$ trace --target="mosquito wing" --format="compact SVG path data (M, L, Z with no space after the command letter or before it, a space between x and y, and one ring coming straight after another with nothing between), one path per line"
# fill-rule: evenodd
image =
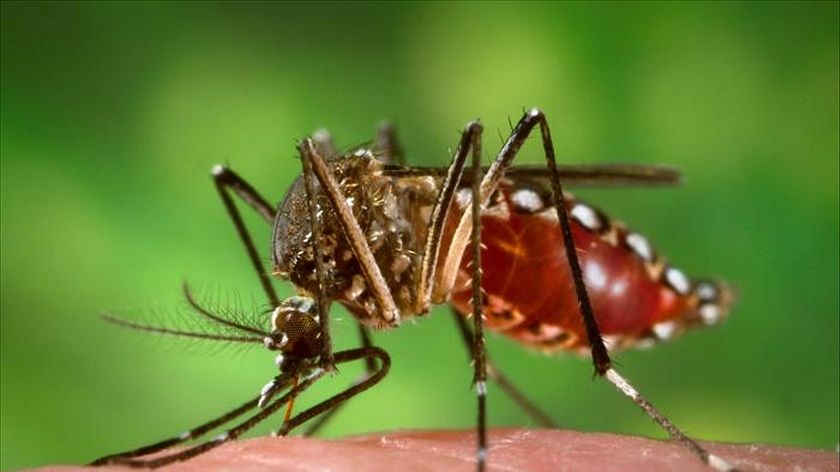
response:
M673 167L636 164L575 164L558 166L560 178L564 185L579 187L637 187L678 186L682 181L681 173ZM426 176L445 177L448 167L418 167L386 165L383 171L386 175L398 177ZM513 167L507 171L505 176L510 179L549 180L549 170L543 165L525 165ZM467 186L471 179L470 173L466 173L462 179L462 185ZM482 172L486 173L487 167Z

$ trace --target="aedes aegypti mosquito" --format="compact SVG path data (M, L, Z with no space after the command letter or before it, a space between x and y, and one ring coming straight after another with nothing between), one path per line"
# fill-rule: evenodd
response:
M231 170L219 165L212 170L215 184L273 309L269 328L251 326L216 315L197 303L185 285L186 300L199 315L241 333L236 336L211 335L149 326L109 317L113 322L138 329L185 336L264 344L267 349L280 352L275 360L280 371L256 397L221 416L180 435L135 450L104 456L93 463L154 467L185 460L234 439L286 405L286 415L277 435L285 435L297 426L320 416L307 432L315 431L347 400L383 380L390 367L390 356L372 343L367 328L395 328L402 320L427 313L431 305L451 301L457 323L473 359L478 408L477 467L482 471L487 461L486 418L486 378L496 381L539 425L552 426L551 420L524 397L486 357L484 331L485 326L538 350L590 350L597 374L607 379L679 442L715 470L734 470L725 460L706 451L659 412L612 365L608 350L670 339L687 328L715 324L725 316L733 297L723 282L690 279L659 255L644 237L562 191L561 182L609 185L667 185L677 183L680 174L669 168L632 165L557 166L547 120L542 112L534 108L524 114L488 169L480 166L482 126L477 121L467 124L448 169L405 167L392 128L381 127L373 146L337 154L326 133L302 140L298 146L304 170L277 208ZM338 364L365 360L367 374L341 393L292 416L294 399ZM333 353L327 311L332 300L343 304L359 322L361 347ZM266 270L230 193L235 194L273 225L271 273ZM540 129L546 167L511 167L513 160L533 129ZM255 414L213 439L169 454L163 450L199 437L253 410ZM300 295L280 301L271 283L270 274L292 281ZM464 317L472 317L472 329Z

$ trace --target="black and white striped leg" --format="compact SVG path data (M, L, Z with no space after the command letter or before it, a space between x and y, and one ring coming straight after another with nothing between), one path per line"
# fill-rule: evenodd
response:
M555 429L559 429L561 425L554 421L548 414L526 397L524 393L510 381L506 375L498 368L488 355L485 357L487 377L495 383L516 403L519 408L537 424L542 427ZM456 310L453 307L450 311L455 321L467 349L470 359L474 359L475 355L473 351L474 343L474 339L472 331L468 325L466 319Z
M472 174L473 174L471 207L472 219L471 246L473 260L472 283L473 331L474 383L477 397L478 415L477 422L478 436L477 471L482 472L486 469L487 453L487 427L486 398L487 394L486 375L486 346L483 328L483 306L481 250L481 211L480 184L482 175L481 162L481 142L480 138L481 126L476 123L469 127L477 127L478 131L472 134L473 138L472 146Z
M105 465L116 464L144 468L154 468L189 459L237 438L273 414L283 406L299 395L327 373L324 369L318 368L304 374L298 372L284 373L268 384L259 395L237 408L217 418L175 437L147 446L130 451L106 456L96 460L91 465ZM369 347L337 352L334 357L337 364L364 359L376 359L381 366L375 373L364 382L347 389L336 395L293 417L280 431L284 435L290 430L315 416L335 407L379 382L384 378L390 368L390 358L386 352L376 347ZM202 436L212 430L256 408L260 410L254 415L212 439L191 447L151 459L142 459L143 456L166 450L171 447ZM286 393L269 403L265 400L285 389L289 389ZM294 378L301 376L304 377L295 387L289 388Z
M482 203L487 202L510 167L512 162L534 128L539 126L547 168L549 172L554 206L560 223L566 259L569 265L596 373L607 378L626 394L636 391L627 380L619 376L613 367L599 330L584 283L582 272L572 237L568 214L565 209L563 193L548 124L542 112L536 108L526 112L515 127L494 161L482 179L479 192L473 187L472 195L479 195ZM462 215L443 265L433 285L432 299L441 299L453 285L460 259L466 248L463 238L468 227L481 223L476 213L476 206L474 198L472 215ZM696 454L707 464L720 470L732 469L723 460L711 455L695 442L690 440L670 423L665 423L664 416L654 411L648 402L641 403L637 393L633 399L679 442ZM487 386L483 383L484 366L483 337L481 319L476 315L479 311L474 304L476 383L479 396L479 431L484 430L481 422L485 417L482 409ZM473 286L473 303L480 299L482 293ZM470 238L474 252L480 245L478 238L474 236ZM480 448L485 444L480 433ZM468 133L462 134L462 145ZM479 469L484 466L480 460ZM480 452L479 460L484 456ZM432 223L438 221L433 217Z
M181 434L155 443L132 450L105 456L94 461L90 464L95 466L113 464L124 464L139 467L154 467L166 464L157 464L144 460L135 458L155 453L200 437L212 430L241 416L251 410L257 407L262 394L238 407L218 417ZM283 382L286 386L291 380L290 376L278 376L274 381L279 385ZM174 459L166 463L184 460L189 457L180 457L175 455Z
M711 454L681 431L645 399L639 393L626 378L622 376L612 367L610 358L604 345L583 279L579 260L575 248L568 215L565 209L563 195L552 142L547 121L543 113L537 109L532 109L526 113L517 125L506 147L512 144L517 150L535 126L539 125L547 165L549 169L555 207L562 229L562 234L565 246L566 257L570 267L582 317L591 349L592 357L598 375L603 376L622 392L629 397L674 439L697 455L705 463L716 470L729 471L735 470L729 463L717 456Z
M724 472L733 472L737 470L724 459L707 451L699 444L689 437L660 412L631 385L629 381L612 368L609 368L604 376L609 381L620 391L628 397L659 425L668 432L669 436L692 451L697 455L708 465L714 469Z

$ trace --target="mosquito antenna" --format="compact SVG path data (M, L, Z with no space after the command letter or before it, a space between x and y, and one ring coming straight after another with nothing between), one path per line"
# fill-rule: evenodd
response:
M222 341L263 343L263 337L245 336L231 336L185 331L137 323L130 321L106 313L101 315L102 319L108 322L124 327L142 331L146 331L192 338L207 339Z
M255 328L234 322L223 318L210 312L197 303L192 295L191 290L188 284L185 281L182 286L184 295L188 303L195 311L211 320L221 324L227 326L243 331L256 334L262 337L269 336L269 333Z

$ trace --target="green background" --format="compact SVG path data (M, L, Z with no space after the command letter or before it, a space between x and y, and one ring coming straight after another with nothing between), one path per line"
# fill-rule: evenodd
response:
M737 286L741 297L727 323L648 350L622 353L617 359L624 374L689 433L704 439L835 448L838 435L838 3L548 4L380 4L2 3L2 470L56 462L78 463L175 434L253 396L276 371L270 352L138 334L105 324L96 317L104 310L176 324L185 315L178 285L186 278L220 304L262 305L260 289L208 177L213 163L228 163L272 200L279 200L298 171L294 143L320 126L330 129L342 147L369 141L376 122L386 117L397 124L412 164L444 165L464 123L479 117L486 127L484 159L489 160L524 107L540 106L547 114L562 161L668 163L682 168L688 182L679 189L586 190L585 197L650 237L664 254L690 274L722 276ZM469 363L446 311L375 337L393 355L393 371L380 386L353 401L325 432L326 437L401 428L470 428L475 416ZM663 436L636 408L593 375L587 360L573 355L548 357L493 336L489 343L493 358L541 405L571 428ZM492 385L489 422L493 425L528 425L528 420ZM351 316L336 306L334 330L339 348L353 346L355 332ZM323 397L357 375L358 366L346 366L341 376L306 394L304 403ZM260 220L248 217L267 260L270 230ZM520 162L541 162L538 147L530 144ZM279 426L275 417L259 431Z

